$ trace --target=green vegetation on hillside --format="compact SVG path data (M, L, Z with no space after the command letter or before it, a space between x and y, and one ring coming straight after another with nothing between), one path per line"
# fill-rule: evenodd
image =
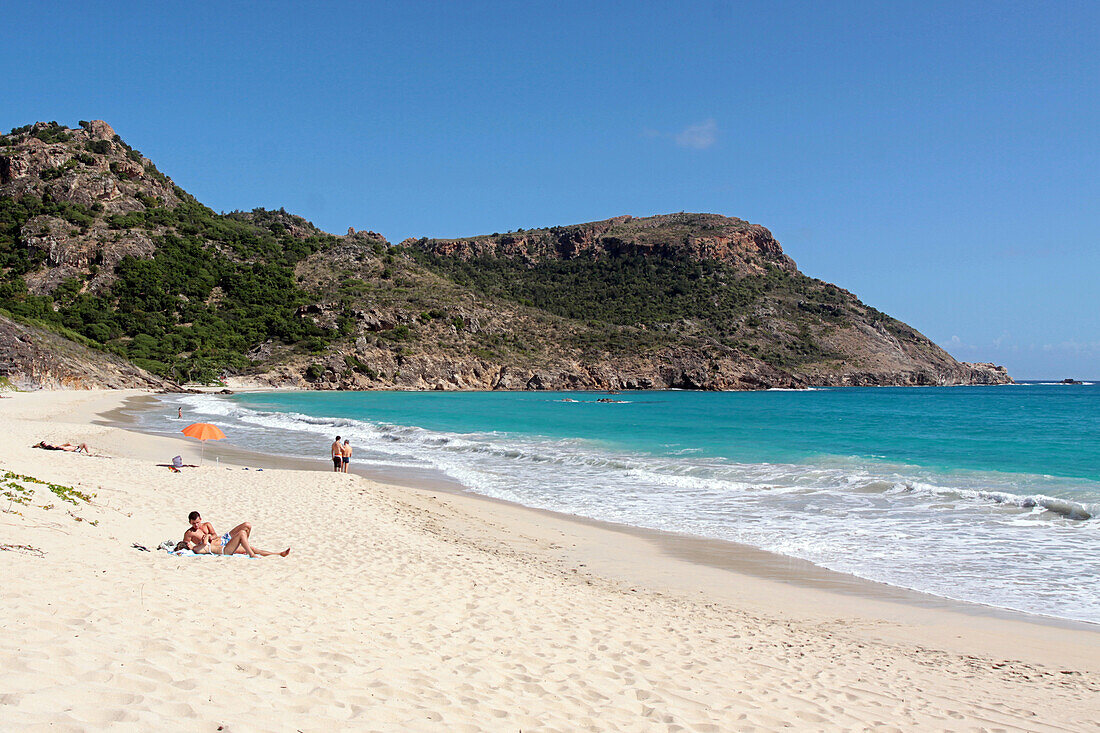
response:
M742 276L729 266L713 260L696 261L672 257L633 255L541 261L534 265L516 259L484 257L470 260L440 256L415 247L407 250L418 262L464 286L471 287L488 296L507 300L596 326L602 343L591 343L593 333L586 334L587 348L634 349L639 338L653 343L643 332L630 333L612 327L638 325L661 328L689 319L695 326L694 334L753 355L779 367L789 367L834 356L820 347L810 328L827 329L847 324L851 320L848 308L855 299L835 286L772 266L762 275ZM795 328L792 333L760 333L761 320L752 314L765 302Z
M0 283L0 293L4 284L14 276L20 276L39 266L46 258L46 253L29 249L20 240L20 230L27 221L35 216L46 215L64 219L81 231L86 231L93 223L97 214L95 210L74 203L47 201L28 195L17 201L9 197L0 197L0 269L3 273Z
M483 257L471 260L438 256L419 250L413 250L415 258L430 268L445 274L459 284L473 287L486 294L545 310L563 317L624 325L668 323L685 318L728 319L745 313L763 292L790 280L784 271L776 269L761 277L739 278L721 263L710 261L694 262L681 259L642 256L602 257L595 259L547 260L532 266L515 259Z
M68 129L54 121L40 127L37 131L32 132L34 125L26 125L18 128L14 128L10 131L9 144L13 144L18 141L19 137L24 134L29 134L47 143L61 143L69 141L72 136Z
M155 373L183 381L213 382L224 370L239 370L251 365L246 353L269 338L291 345L304 342L312 349L322 348L341 335L338 331L322 329L295 314L296 307L310 301L310 296L295 284L293 266L332 239L322 234L303 240L288 236L281 225L264 228L238 214L218 215L178 190L185 202L172 210L155 205L143 211L105 217L109 228L116 230L141 229L153 233L157 251L150 260L126 256L115 266L116 281L99 295L84 292L85 282L71 277L46 296L30 295L24 277L42 265L46 253L28 248L20 238L20 229L30 218L44 214L57 216L86 231L98 213L75 204L44 201L29 195L18 201L0 197L0 307L20 319L69 335L118 354ZM99 267L93 263L89 279Z

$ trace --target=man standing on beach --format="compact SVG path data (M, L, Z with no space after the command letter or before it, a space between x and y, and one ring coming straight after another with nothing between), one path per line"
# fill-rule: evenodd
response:
M336 436L335 442L331 445L331 455L334 466L334 472L341 472L343 465L343 456L342 447L340 442L341 438L340 436Z

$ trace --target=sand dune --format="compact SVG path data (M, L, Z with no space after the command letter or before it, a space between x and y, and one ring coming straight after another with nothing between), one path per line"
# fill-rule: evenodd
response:
M0 468L96 493L92 504L65 504L40 485L32 502L0 512L0 567L0 727L12 730L80 730L118 725L129 729L270 730L595 730L736 731L795 729L1091 730L1100 718L1100 633L924 610L920 623L896 619L869 600L861 613L836 615L842 604L806 610L780 602L803 591L787 587L771 605L753 579L722 571L713 593L628 582L575 554L594 530L492 504L386 486L351 475L208 464L177 475L155 466L180 450L180 443L89 424L88 414L119 402L124 393L34 393L0 400ZM293 548L290 558L180 558L130 547L179 537L193 508L222 531L243 519L254 523L253 542L266 549ZM88 442L101 458L32 450L28 446L40 439ZM970 653L965 637L988 625L1006 638L986 642L987 655ZM605 538L628 555L639 540Z

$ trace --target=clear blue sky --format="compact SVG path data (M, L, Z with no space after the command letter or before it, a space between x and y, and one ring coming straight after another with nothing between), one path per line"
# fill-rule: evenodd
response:
M0 52L0 127L42 120L104 119L181 185L216 210L286 207L332 232L370 228L397 242L408 236L454 236L686 210L734 215L769 227L805 273L839 284L876 307L916 327L960 359L1003 362L1016 377L1100 377L1100 94L1100 2L743 3L282 3L8 3L0 12L6 32Z

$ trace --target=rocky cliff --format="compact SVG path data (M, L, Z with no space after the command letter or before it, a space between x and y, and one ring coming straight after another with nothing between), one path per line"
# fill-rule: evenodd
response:
M22 390L41 389L121 389L142 388L178 391L178 385L141 369L124 359L92 349L48 331L16 322L0 314L0 386Z
M87 285L93 292L112 283L114 266L126 256L148 258L154 253L153 232L112 230L108 217L144 210L151 205L177 206L180 202L176 187L149 160L123 142L106 121L86 122L81 129L70 130L53 123L37 123L5 137L9 145L0 148L0 196L18 200L28 198L67 203L93 214L79 221L52 214L38 214L23 222L18 232L23 244L34 254L43 256L48 266L28 275L27 283L32 293L49 293L67 278L83 275L94 265L96 272Z
M689 214L681 213L639 218L626 215L591 223L490 235L463 239L407 239L401 245L419 247L434 255L466 259L502 257L521 260L533 264L547 260L630 256L667 257L719 261L731 265L741 274L763 274L767 264L794 273L796 266L766 228L737 219L713 214Z
M643 217L621 216L597 222L454 239L410 239L395 247L374 231L334 236L285 211L215 213L194 200L100 120L71 128L40 122L0 136L0 306L22 319L69 330L164 377L184 381L238 378L260 383L322 388L485 389L749 389L835 385L999 384L1011 380L1001 367L959 363L917 331L859 301L851 292L803 275L766 228L733 217L688 213ZM91 383L93 376L72 376L80 359L92 359L98 379L119 383L151 378L139 369L124 377L111 357L67 348L65 362L49 365L42 350L63 349L52 334L39 337L39 351L27 351L25 333L18 348L8 347L17 375L31 383ZM16 339L14 324L0 338Z

